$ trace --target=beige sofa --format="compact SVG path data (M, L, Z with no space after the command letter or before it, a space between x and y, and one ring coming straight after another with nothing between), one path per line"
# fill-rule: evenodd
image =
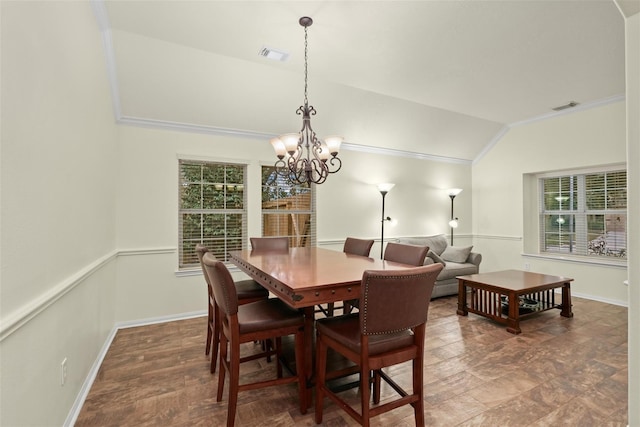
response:
M428 246L429 250L425 261L425 265L431 264L437 262L442 263L444 267L438 276L431 298L458 294L458 282L456 277L462 275L475 274L479 272L479 268L482 258L481 254L472 252L472 246L461 247L455 246L449 246L446 236L441 234L440 235L405 238L398 239L399 243Z

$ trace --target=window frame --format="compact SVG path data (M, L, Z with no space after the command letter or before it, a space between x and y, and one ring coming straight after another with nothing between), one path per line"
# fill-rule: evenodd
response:
M627 194L628 177L626 165L618 164L577 170L569 170L532 174L536 184L536 194L538 202L537 219L538 236L537 241L537 252L543 256L582 259L594 263L609 262L616 264L627 261L626 254L627 233L626 224L628 217ZM605 181L601 191L606 195L608 191L623 191L625 203L623 208L608 208L606 197L603 197L604 205L597 209L589 206L587 193L594 190L587 188L588 177L625 172L625 187L609 186ZM611 230L607 230L607 217L619 219L624 218L624 224L618 224L623 229L623 237L618 244L615 236L611 245L615 250L606 250L598 252L594 250L594 240L591 235L594 231L590 222L597 216L602 217L602 232L598 239L604 241L610 239L608 235ZM566 188L571 190L566 195L561 193L555 198L559 205L554 209L549 209L545 202L545 194L548 205L550 192L545 190L545 180L558 178L575 179L575 186L570 185ZM553 234L558 234L558 243L562 244L562 235L561 230L565 223L569 230L563 234L569 237L573 234L568 250L549 250L546 237ZM546 226L555 215L559 231L555 233ZM562 207L563 202L569 203L569 207ZM527 187L527 180L525 175L525 190ZM525 230L527 220L525 215ZM618 248L621 244L625 248ZM575 196L571 191L576 191ZM617 236L621 233L616 231Z
M202 214L225 215L225 228L227 223L226 215L241 215L241 235L232 238L238 240L240 244L229 249L226 231L224 239L224 250L225 254L233 250L246 249L248 238L248 220L249 214L248 203L249 163L236 160L213 158L206 158L194 156L183 156L179 155L177 164L178 168L178 234L177 238L178 248L178 256L177 263L179 272L200 271L199 263L189 263L185 256L185 240L183 224L183 214ZM228 182L225 173L224 182L218 183L205 183L212 185L223 185L222 190L226 201L227 185L234 185L237 191L237 186L242 186L242 208L230 208L226 206L222 208L183 208L183 197L182 188L184 184L182 173L184 164L199 165L218 165L242 168L242 183ZM206 246L213 236L202 236L198 241ZM204 185L205 181L200 181L200 186ZM225 264L229 264L228 259L224 259Z
M265 215L309 215L309 221L308 230L306 230L305 224L297 224L298 232L302 227L302 232L297 236L288 232L283 233L279 227L279 232L274 234L270 233L266 235L270 237L281 236L289 237L290 247L309 246L316 246L317 242L316 215L316 185L311 183L303 184L308 186L310 194L309 209L305 209L298 206L292 209L264 209L264 197L265 185L263 182L263 176L265 168L274 169L273 164L260 164L260 200L261 236L265 237ZM278 181L282 181L276 187L286 183L286 178L282 177L278 177ZM291 184L292 187L299 187L302 185L296 184ZM295 223L293 228L295 229Z

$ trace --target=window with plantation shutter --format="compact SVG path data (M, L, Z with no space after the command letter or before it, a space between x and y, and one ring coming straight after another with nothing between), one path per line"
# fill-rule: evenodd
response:
M627 205L626 170L609 171L548 177L540 177L540 204L541 208L540 221L540 252L563 253L596 257L616 257L626 259L626 241Z
M246 165L236 164L179 160L179 193L180 197L179 216L179 268L197 267L199 263L195 250L196 243L200 243L207 247L217 258L226 262L229 258L229 252L242 249L247 236L247 219L245 189Z
M315 213L315 201L314 188L307 183L303 184L294 184L282 176L277 174L273 166L262 166L262 236L287 236L291 247L315 246L316 240Z

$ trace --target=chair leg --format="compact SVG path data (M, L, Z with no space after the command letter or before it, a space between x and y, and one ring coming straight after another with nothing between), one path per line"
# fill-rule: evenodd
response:
M205 355L209 355L210 354L212 339L213 331L213 327L211 319L208 319L207 332L206 342Z
M366 427L370 427L370 405L369 401L370 397L370 372L368 363L365 359L361 364L360 376L361 410L362 422L362 426Z
M373 403L377 405L380 401L380 391L381 381L380 370L375 370L373 373Z
M228 364L228 344L226 336L222 336L220 342L220 365L218 383L217 396L216 398L219 403L222 399L222 397L224 386L225 375L227 370Z
M322 423L323 413L323 408L324 392L322 388L325 385L326 377L327 347L319 336L316 338L316 389L315 420L316 424Z
M218 355L218 350L220 346L220 312L217 304L214 305L213 318L214 322L212 342L210 372L215 374Z
M414 403L414 407L415 419L416 427L425 427L424 410L424 402L423 379L423 365L422 360L418 359L414 359L412 362L413 376L413 393L418 395L418 400Z
M283 377L283 373L282 364L280 363L282 355L282 338L280 337L275 337L276 355L277 378L281 378ZM267 343L267 349L269 349L269 345Z
M300 405L300 411L303 415L307 413L308 401L307 403L306 374L304 368L304 331L302 327L295 335L295 348L296 370L298 378L299 397Z
M231 341L230 345L231 349L230 352L229 365L230 369L229 376L229 395L227 419L227 427L233 427L235 423L235 419L238 396L239 388L239 376L240 352L239 343Z
M327 304L327 316L329 317L333 317L334 315L334 308L335 304L332 302L331 302Z

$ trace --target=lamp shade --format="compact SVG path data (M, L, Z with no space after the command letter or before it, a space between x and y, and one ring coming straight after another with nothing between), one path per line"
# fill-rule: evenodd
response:
M449 226L452 228L457 228L458 226L458 219L456 218L449 221Z
M387 193L396 185L392 183L381 183L377 185L378 190L382 193L382 192Z
M458 188L453 188L448 190L448 195L451 196L455 197L456 196L462 192L462 189Z
M289 133L280 136L280 139L284 144L286 150L291 156L297 150L300 139L300 134L296 133Z
M342 141L343 143L343 138L340 136L328 136L330 137L326 137L324 141L329 151L329 152L332 156L336 156L338 154Z
M286 149L284 144L280 138L274 138L270 140L270 142L275 152L277 157L281 159L284 158L284 157L286 153Z

